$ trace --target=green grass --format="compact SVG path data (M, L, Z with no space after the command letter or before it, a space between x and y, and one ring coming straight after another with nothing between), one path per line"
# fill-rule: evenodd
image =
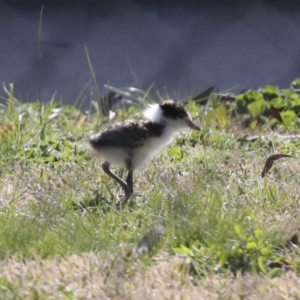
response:
M199 292L206 299L241 299L231 297L236 292L223 287L233 278L240 295L247 295L255 284L262 286L262 290L257 292L257 299L268 294L263 288L269 286L273 280L281 280L281 299L288 299L292 281L297 282L300 269L298 244L286 243L299 228L299 172L298 159L294 157L277 161L264 180L260 175L267 157L275 153L285 153L297 156L299 147L297 140L283 140L271 134L269 124L246 132L260 137L254 142L240 142L246 130L239 130L235 120L228 117L222 125L216 121L218 117L191 103L187 106L203 130L198 133L182 134L174 143L140 172L135 174L135 201L120 211L115 206L121 190L102 172L100 159L91 155L84 143L84 136L104 125L108 120L98 115L86 116L73 106L61 106L52 101L40 108L38 104L21 104L11 96L6 107L0 113L0 149L1 159L0 206L0 255L3 271L0 277L0 289L7 299L85 299L89 293L83 289L89 286L92 295L99 299L104 296L116 299L122 297L140 299L141 292L132 292L139 281L146 290L154 279L173 282L173 286L160 291L159 297L170 297L180 288L183 299L197 299L197 283L206 287ZM138 259L134 254L137 244L147 232L159 224L167 228L161 240L152 250L148 259L144 258ZM140 111L132 109L118 113L118 120L134 117ZM249 285L239 286L241 275L248 279ZM278 262L279 268L270 267L270 262ZM100 282L97 288L90 283L96 280ZM288 282L288 276L296 276ZM299 297L296 291L292 296ZM49 280L44 276L48 272Z

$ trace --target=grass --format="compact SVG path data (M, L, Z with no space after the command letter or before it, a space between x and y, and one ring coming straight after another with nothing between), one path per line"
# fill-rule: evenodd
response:
M1 178L0 187L0 248L1 266L0 283L1 299L223 299L299 299L299 244L297 238L300 220L299 207L299 165L296 157L278 160L264 179L260 175L268 155L280 152L297 156L299 147L296 140L281 140L273 134L267 124L254 130L245 130L252 135L259 135L258 139L250 142L240 142L245 132L232 119L219 124L214 116L203 109L190 103L189 108L203 130L199 133L183 134L174 143L139 173L135 173L135 202L119 211L115 207L120 190L101 170L101 160L91 155L84 144L84 136L104 125L108 120L98 115L84 115L73 106L62 106L52 101L40 107L36 104L21 104L10 94L7 105L1 110L0 127ZM135 250L138 244L150 230L162 224L166 231L147 257L137 257ZM133 108L118 113L119 120L136 116L139 111Z

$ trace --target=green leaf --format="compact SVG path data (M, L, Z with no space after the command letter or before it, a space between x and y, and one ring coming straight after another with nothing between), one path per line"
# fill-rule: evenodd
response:
M276 87L269 85L267 85L262 91L262 93L265 99L267 100L271 100L277 97L280 97L280 93L278 89Z
M259 228L258 228L254 230L254 233L255 237L261 237L265 235L265 233L263 229Z
M223 125L223 126L228 124L228 121L227 110L225 106L225 105L222 104L220 105L216 108L215 107L214 113L215 117L220 124Z
M256 91L250 91L245 94L244 93L244 98L247 104L258 101L264 101L264 99L261 93L260 93Z
M224 249L223 251L219 253L219 263L222 267L223 266L228 262L228 254Z
M258 247L257 243L253 242L248 242L246 245L246 249L249 250L257 250L258 248Z
M246 106L246 104L247 104L245 99L244 98L244 94L241 94L237 96L235 100L237 108L241 110L243 113Z
M272 253L272 249L269 247L264 247L260 249L260 252L262 256L269 257Z
M296 89L300 88L300 78L296 78L292 83L293 88L298 88Z
M192 255L191 254L191 250L187 247L183 245L179 246L181 247L175 248L172 250L176 253L182 254L188 256Z
M253 118L255 118L259 116L264 114L266 107L265 101L263 100L257 100L247 105L247 108Z
M288 126L292 124L296 121L297 121L298 118L295 112L291 110L287 110L289 111L285 111L281 113L281 116L283 120L285 125Z
M287 100L280 97L275 97L277 98L273 98L270 102L273 106L280 110L280 111L285 110L288 108L289 108L290 104Z
M283 95L287 97L288 97L293 93L291 89L284 89L283 91Z
M251 121L249 126L251 129L255 129L257 126L259 124L257 119L253 119L255 120Z
M266 268L265 267L265 261L263 257L261 255L259 258L258 256L257 263L259 268L262 273L266 274L267 272Z
M176 146L169 148L167 153L169 157L171 157L175 159L175 161L180 161L182 159L183 155L183 153L181 147L177 146Z
M272 279L276 277L278 277L282 276L285 272L285 271L279 268L274 268L270 270L267 274L268 277Z
M239 224L235 224L234 228L236 233L239 238L244 239L244 237L241 225Z
M294 93L293 95L292 93L291 100L291 108L295 109L299 109L300 107L300 100L299 95Z

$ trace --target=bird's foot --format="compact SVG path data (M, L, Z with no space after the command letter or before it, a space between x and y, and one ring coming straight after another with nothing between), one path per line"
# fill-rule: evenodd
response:
M132 202L132 199L135 203L135 198L133 193L125 193L125 194L122 199L119 200L116 205L118 211L119 210L123 208L121 207Z

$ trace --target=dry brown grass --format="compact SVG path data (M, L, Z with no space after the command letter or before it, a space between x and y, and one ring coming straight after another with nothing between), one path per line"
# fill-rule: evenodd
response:
M300 299L300 279L294 272L288 272L283 276L271 279L265 276L253 275L239 276L235 278L229 275L210 274L196 281L188 275L180 271L179 267L184 261L163 252L159 253L150 266L146 266L137 259L130 258L114 257L110 254L90 252L78 255L72 254L61 257L44 259L40 257L30 260L14 256L3 260L0 264L0 299L198 299L233 299L273 300L286 299ZM221 178L226 178L223 183L225 193L236 186L242 186L248 193L237 201L244 201L247 207L255 197L256 190L251 191L254 183L259 187L258 191L263 189L265 181L259 177L264 161L263 157L252 161L249 156L241 158L232 155L231 159L222 159L214 167ZM290 199L287 199L281 208L284 212L276 213L277 207L267 215L261 211L265 221L272 218L272 224L276 223L276 232L281 231L292 232L299 227L299 210L295 205L295 199L299 199L298 186L294 186ZM31 192L25 190L17 176L2 182L0 193L2 205L11 200L19 193L26 202L35 195ZM288 173L291 178L295 179L300 167L291 160L281 161L279 171ZM188 176L181 175L179 168L176 164L166 169L171 170L180 177L181 184L192 190L195 183L190 181ZM170 180L170 176L173 172L159 173L162 182ZM276 185L281 185L281 192L287 189L290 194L291 191L284 182L277 181ZM139 181L147 182L147 173L143 171ZM271 173L267 181L275 181ZM64 191L65 187L57 187L58 190ZM40 185L48 191L49 187ZM234 200L230 204L234 206ZM147 186L151 187L149 181ZM228 204L224 203L224 208Z
M259 300L300 299L300 278L293 273L286 273L283 277L271 279L256 275L239 276L236 278L213 275L200 279L196 283L187 275L180 273L179 266L183 261L177 258L168 256L163 252L151 266L146 266L138 260L132 261L121 258L115 258L93 253L86 253L79 255L72 254L63 258L43 259L27 260L23 261L15 258L5 260L1 262L1 277L4 278L14 286L14 293L7 288L3 288L3 278L0 287L1 299L16 299L16 294L21 299L198 299L248 299Z
M235 211L251 211L255 216L254 225L264 229L273 247L284 244L299 229L300 219L299 200L299 165L296 157L277 161L264 180L260 176L267 157L281 150L280 145L267 129L261 132L232 127L231 132L207 131L203 144L199 140L194 147L190 147L188 138L182 148L184 156L182 161L177 162L165 152L139 173L135 173L137 204L132 211L120 213L113 210L119 191L118 187L101 172L101 160L83 155L82 163L74 163L73 158L57 165L45 163L39 152L34 152L33 161L24 160L23 143L20 147L22 163L9 162L5 167L6 171L2 176L0 186L0 252L2 260L0 264L0 299L202 299L251 299L255 300L300 299L298 269L271 279L271 272L261 275L249 273L235 277L225 268L221 270L222 275L209 272L204 277L192 278L186 271L188 267L187 261L180 257L172 255L174 248L183 242L188 245L190 240L181 238L196 228L195 232L200 231L207 237L223 231L243 221ZM158 224L166 224L166 233L163 237L161 250L145 264L134 256L125 257L128 250L135 248L145 233ZM100 191L102 202L98 209L82 213L71 204L93 199L96 191ZM245 141L244 146L238 144L235 134L241 136L245 134L264 136L257 142ZM294 262L298 260L298 242L294 252L288 252L278 258ZM216 213L225 220L222 224L227 226L213 228ZM220 241L213 241L220 249L224 248L223 235L219 234ZM215 265L208 261L204 269L215 270ZM73 145L68 148L70 156L75 151ZM34 149L42 143L38 141L30 147ZM193 214L197 209L204 214ZM52 133L59 141L61 136ZM224 234L227 240L233 236ZM46 134L51 135L50 126ZM24 137L34 131L30 129ZM191 234L191 243L195 237ZM61 149L61 154L67 154Z

